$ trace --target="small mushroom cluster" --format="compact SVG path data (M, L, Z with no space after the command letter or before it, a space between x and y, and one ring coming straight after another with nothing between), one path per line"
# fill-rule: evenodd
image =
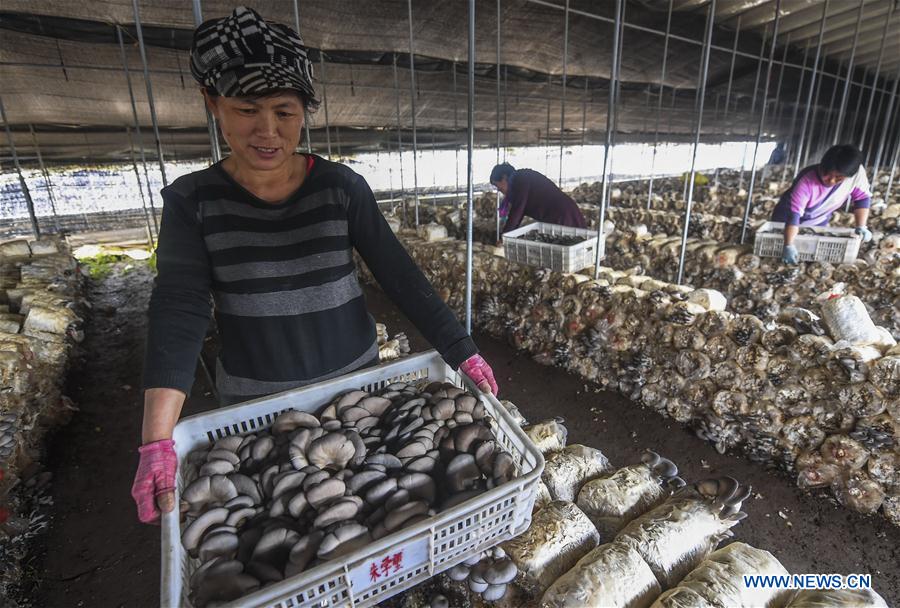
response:
M190 556L201 561L190 580L191 597L196 607L235 599L264 586L298 574L311 567L346 554L512 479L516 473L515 461L495 440L484 405L473 395L448 383L432 383L422 388L414 384L394 382L375 394L355 390L337 396L317 415L290 409L281 413L269 429L242 436L229 436L187 455L188 483L182 493L182 507L189 519L182 533L182 544Z
M459 582L465 581L469 590L473 593L481 596L483 600L491 602L499 600L506 594L507 586L518 576L518 569L514 562L506 556L505 551L499 546L468 558L448 571L448 576L453 580Z

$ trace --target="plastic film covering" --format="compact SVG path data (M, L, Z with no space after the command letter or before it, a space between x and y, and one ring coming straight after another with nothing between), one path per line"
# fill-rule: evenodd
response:
M674 497L628 524L615 539L631 546L644 558L664 589L668 589L674 586L689 572L711 553L720 541L737 522L737 520L723 519L713 503L699 498L686 497Z
M733 607L776 608L783 607L792 594L792 590L767 587L748 588L744 585L742 577L746 575L774 576L778 575L787 576L788 572L783 566L770 552L758 549L741 542L735 542L714 552L679 583L678 588L690 588L712 604Z
M873 590L800 590L785 608L888 608L886 601Z
M553 451L561 450L566 447L568 432L565 426L557 419L543 421L523 428L524 432L532 441L539 450L545 455Z
M576 606L587 608L598 608L612 606L623 608L646 608L662 592L658 581L642 557L630 546L614 542L599 546L585 556L571 569L554 582L543 596L541 606L548 608L565 608Z
M553 501L533 516L531 525L527 531L502 545L507 554L517 566L524 578L523 583L527 591L537 596L544 592L557 578L570 569L583 557L599 544L599 535L590 520L571 502Z
M659 477L644 463L621 468L608 477L593 480L586 483L579 492L576 503L595 525L603 538L611 538L631 520L663 502L669 493L661 486Z
M574 502L580 489L586 482L601 476L610 471L612 467L607 459L600 450L579 444L573 444L559 451L547 454L545 467L542 478L554 500L561 500Z

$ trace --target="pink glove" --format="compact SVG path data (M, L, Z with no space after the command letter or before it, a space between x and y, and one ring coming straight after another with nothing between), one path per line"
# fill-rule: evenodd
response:
M152 442L139 447L140 460L133 484L131 493L137 505L139 520L144 523L158 523L161 513L157 500L164 511L171 511L174 506L175 477L177 466L177 457L174 451L174 441L170 439Z
M460 366L460 371L470 378L478 387L482 392L489 392L496 396L498 393L498 387L494 377L493 371L481 355L476 354L463 362Z

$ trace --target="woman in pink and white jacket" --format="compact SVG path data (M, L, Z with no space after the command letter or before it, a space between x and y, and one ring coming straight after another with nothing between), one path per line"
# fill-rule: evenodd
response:
M792 242L802 226L827 226L833 214L850 199L856 225L855 232L868 242L872 237L871 231L866 227L871 199L871 189L862 162L862 154L853 145L836 145L826 151L819 164L803 168L795 178L791 186L781 197L772 214L772 221L785 223L782 261L787 264L796 264L799 260L799 254Z

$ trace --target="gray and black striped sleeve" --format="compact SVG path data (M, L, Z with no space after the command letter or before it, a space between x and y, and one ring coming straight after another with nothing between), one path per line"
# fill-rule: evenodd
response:
M479 351L454 314L441 298L398 240L378 208L374 195L365 180L354 172L354 180L350 187L350 199L348 213L351 242L363 259L384 291L454 370L465 360Z
M158 273L151 296L148 312L148 333L144 364L143 388L173 388L189 394L194 378L198 357L212 314L210 261L204 242L196 202L186 199L170 188L162 189L164 203L157 252L157 265Z

